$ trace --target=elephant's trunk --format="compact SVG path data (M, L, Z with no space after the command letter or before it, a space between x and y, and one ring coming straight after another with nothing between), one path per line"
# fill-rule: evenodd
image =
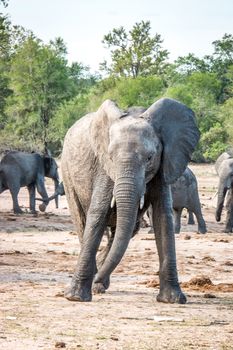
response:
M132 236L136 222L139 204L140 196L142 193L139 192L138 187L136 183L135 175L130 176L118 177L115 185L114 192L116 201L117 213L117 221L115 237L112 246L106 259L103 265L99 271L95 279L95 283L101 282L105 278L111 274L111 273L120 262L128 246L129 241Z
M218 223L221 219L222 209L223 209L225 196L227 192L228 188L226 182L227 181L221 181L221 178L220 181L218 189L218 197L217 202L216 215L216 221L218 221Z

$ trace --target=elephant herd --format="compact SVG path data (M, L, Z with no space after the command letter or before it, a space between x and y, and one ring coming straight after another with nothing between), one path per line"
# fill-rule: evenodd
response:
M160 288L157 300L162 302L185 303L186 299L179 285L176 264L175 239L174 232L179 233L182 208L187 208L191 216L194 212L197 219L199 233L206 233L206 225L202 215L197 183L195 176L187 166L200 137L193 111L178 101L163 97L147 109L134 107L125 112L119 109L117 105L110 100L105 100L97 111L86 115L75 123L68 131L65 137L61 159L61 170L63 182L59 184L57 164L49 154L42 156L36 153L9 152L2 159L0 165L0 193L7 189L11 191L14 212L19 214L20 210L17 198L20 187L27 186L30 197L30 210L35 213L35 188L42 197L41 209L44 211L49 201L61 195L66 194L70 212L78 233L81 247L77 265L70 286L65 293L66 299L74 301L91 301L93 290L100 293L105 291L109 286L111 274L121 260L133 235L138 231L142 217L147 211L153 228L159 257L159 268ZM227 193L227 215L225 232L232 232L233 224L233 157L225 152L216 162L216 170L219 176L218 200L215 220L220 221L225 195ZM100 259L96 257L104 232L108 229L110 233L109 241ZM54 196L48 197L44 184L44 176L52 178L55 184Z

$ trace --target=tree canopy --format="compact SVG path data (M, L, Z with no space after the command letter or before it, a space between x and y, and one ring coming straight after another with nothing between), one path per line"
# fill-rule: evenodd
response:
M115 74L116 76L136 78L138 76L144 76L160 74L163 72L166 60L168 56L168 51L163 49L161 45L163 41L160 34L157 34L153 36L150 35L151 26L149 21L142 21L135 24L132 29L127 33L123 27L115 28L108 34L104 36L103 42L106 46L106 47L111 49L111 63L109 67L107 62L103 62L101 66L102 69L110 74Z
M183 57L179 57L173 62L168 61L169 52L162 47L163 41L160 34L151 35L151 26L149 21L143 21L136 23L128 32L124 27L116 28L104 36L103 43L110 52L110 61L101 63L101 71L104 75L98 74L92 75L88 66L81 62L75 62L69 63L67 59L67 48L62 38L55 38L46 44L30 31L18 25L12 25L8 17L0 14L0 146L2 150L12 148L39 150L48 145L56 154L60 153L65 133L74 122L90 111L96 110L103 101L108 98L116 101L121 108L125 109L135 105L147 107L161 97L166 96L174 98L184 103L194 110L201 133L201 139L192 159L196 161L214 161L219 154L233 145L233 35L227 33L213 42L213 53L200 58L191 53ZM6 6L8 2L0 0L0 4Z

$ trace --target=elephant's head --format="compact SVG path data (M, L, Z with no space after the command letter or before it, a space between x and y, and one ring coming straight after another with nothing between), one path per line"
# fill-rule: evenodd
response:
M119 110L113 102L108 100L102 104L92 121L90 137L95 154L104 169L114 182L112 206L116 203L117 217L117 222L115 238L111 249L102 268L98 273L97 280L106 274L110 274L120 261L126 249L134 229L139 208L143 206L143 199L147 184L159 170L166 184L171 184L183 173L199 138L199 133L195 121L194 113L184 105L172 99L164 98L155 103L141 114L135 109L126 114Z
M58 166L54 158L49 154L45 154L43 158L44 164L44 168L45 176L53 179L54 181L55 193L57 190L59 185L59 181ZM55 197L56 208L58 208L58 196Z
M227 192L233 185L233 159L230 155L225 152L217 159L216 164L216 170L219 176L218 193L217 205L216 212L216 221L220 221L221 219L221 215L224 204L224 200Z

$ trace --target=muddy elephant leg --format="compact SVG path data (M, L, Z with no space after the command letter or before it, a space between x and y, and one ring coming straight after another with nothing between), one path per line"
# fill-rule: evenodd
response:
M188 210L188 217L187 224L190 225L194 225L195 223L194 216L192 211L188 209L187 212Z
M226 213L226 221L225 230L223 230L227 233L232 233L233 227L233 190L232 188L228 191L227 195L226 206L227 215Z
M107 217L110 206L112 194L111 186L109 186L109 179L104 175L103 177L99 177L97 182L95 183L95 187L92 196L92 200L89 207L86 218L86 223L81 245L81 250L79 256L78 261L74 275L72 279L70 288L65 292L65 296L68 300L75 301L91 301L92 297L91 289L94 276L96 272L96 254L98 249L105 229L107 225Z
M180 233L181 225L181 218L182 210L184 209L180 208L176 208L178 209L173 209L174 217L174 231L177 235L178 234Z
M186 297L182 292L178 280L176 261L175 240L173 219L171 191L169 186L165 184L162 178L158 178L156 183L153 206L153 219L156 243L158 251L160 268L159 267L160 286L160 290L156 300L160 302L178 303L182 304L186 302Z
M29 201L30 209L31 213L36 213L35 204L35 184L32 184L28 186L27 187L29 194Z
M104 248L97 256L97 270L101 269L100 268L103 264L111 248L114 238L116 229L112 227L109 235L108 236L108 240L107 244ZM109 288L110 282L110 276L106 276L103 282L101 283L93 283L93 287L92 289L95 294L98 294L105 293L105 291Z

